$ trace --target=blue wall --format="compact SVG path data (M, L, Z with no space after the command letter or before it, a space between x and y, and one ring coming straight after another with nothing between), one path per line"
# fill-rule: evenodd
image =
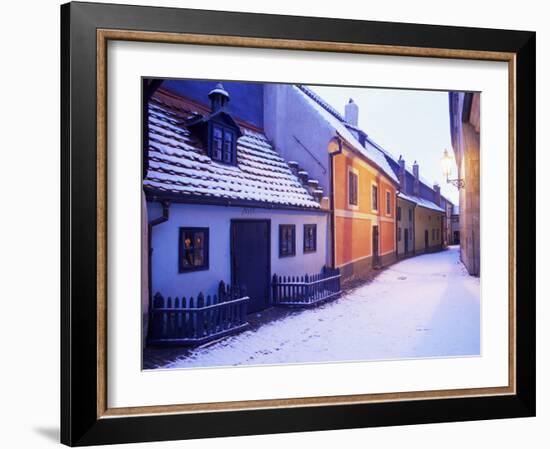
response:
M222 81L223 86L230 96L230 100L227 106L227 111L234 117L245 121L260 128L263 128L263 83L248 83L240 82ZM208 94L215 86L220 81L184 80L164 80L161 87L171 91L176 94L187 97L199 103L209 106L211 101L208 98Z

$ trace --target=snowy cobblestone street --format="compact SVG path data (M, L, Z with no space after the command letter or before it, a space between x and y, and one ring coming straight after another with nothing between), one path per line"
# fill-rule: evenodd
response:
M372 282L347 293L339 299L317 308L289 316L261 327L188 352L186 356L165 364L162 368L175 368L319 362L478 355L480 351L480 279L469 276L459 259L459 247L451 247L446 251L414 257L395 264L384 271Z

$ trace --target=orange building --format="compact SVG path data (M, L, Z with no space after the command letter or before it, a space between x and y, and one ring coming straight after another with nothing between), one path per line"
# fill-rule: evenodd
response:
M333 248L335 265L341 269L344 279L364 276L373 268L381 267L395 260L396 256L396 200L397 186L396 182L367 157L356 146L342 138L337 138L330 144L329 151L332 156L332 171L334 190L333 198L334 234Z

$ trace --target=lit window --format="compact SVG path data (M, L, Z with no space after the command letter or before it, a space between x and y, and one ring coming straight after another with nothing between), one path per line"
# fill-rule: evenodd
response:
M296 252L295 247L295 225L279 225L279 257L283 257L294 256Z
M305 253L312 252L316 252L317 233L316 224L304 224L304 239L303 252Z
M208 245L209 228L180 228L179 239L179 271L181 272L201 270L206 270L209 268L208 259L209 243Z

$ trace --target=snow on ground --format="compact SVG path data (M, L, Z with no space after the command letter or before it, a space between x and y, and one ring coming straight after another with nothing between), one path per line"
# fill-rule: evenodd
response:
M445 251L415 257L395 264L383 272L371 283L354 290L337 300L316 308L265 325L254 331L247 331L209 346L192 351L190 355L167 364L162 368L175 368L325 362L476 355L480 355L480 279L469 276L459 259L458 246Z

